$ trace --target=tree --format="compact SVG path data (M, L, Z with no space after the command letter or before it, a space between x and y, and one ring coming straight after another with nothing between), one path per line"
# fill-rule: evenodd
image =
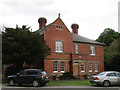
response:
M110 63L111 66L110 69L112 70L119 71L120 73L120 54L116 54L118 55L113 56L111 61L111 65Z
M38 32L31 32L30 29L29 31L30 27L25 27L27 26L23 25L22 28L21 28L17 26L15 27L17 28L9 28L5 27L5 32L2 32L2 44L3 48L2 46L3 51L2 56L3 64L11 64L15 65L16 68L20 70L22 67L24 62L26 62L28 64L34 64L39 65L39 68L43 68L43 60L44 60L46 56L50 54L50 49L46 44L43 39L39 34Z
M117 58L119 54L120 54L118 50L120 49L119 39L120 37L120 33L116 32L112 29L108 28L106 28L100 35L97 40L96 38L96 41L98 41L102 43L105 43L106 45L104 48L104 52L105 66L105 70L112 70L113 66L115 63L113 63L115 58L117 62L118 61Z
M120 71L120 38L119 38L115 40L110 44L109 49L109 58L111 59L109 64L109 66L110 64L109 69L112 70Z
M115 40L110 44L109 49L110 56L120 55L120 36L119 38Z
M106 28L103 32L104 33L101 33L99 37L97 37L99 38L95 40L102 43L105 43L107 47L108 46L116 39L119 38L120 34L119 33L114 31L114 30L110 28Z

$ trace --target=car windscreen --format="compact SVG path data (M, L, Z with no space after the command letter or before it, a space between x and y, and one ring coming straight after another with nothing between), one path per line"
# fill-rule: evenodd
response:
M45 75L49 75L44 71L42 69L41 73Z

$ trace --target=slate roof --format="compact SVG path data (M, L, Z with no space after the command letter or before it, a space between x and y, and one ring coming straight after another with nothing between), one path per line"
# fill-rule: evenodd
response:
M72 33L73 37L73 42L77 42L84 43L93 44L102 45L106 45L104 43L96 42L98 41L91 40L82 36ZM41 36L42 35L43 35L45 30L47 30L53 23L54 25L54 22L46 26L41 29L37 30Z
M95 44L100 45L104 45L106 44L102 43L92 40L89 39L79 35L73 33L72 36L73 34L73 42L78 42L82 43Z

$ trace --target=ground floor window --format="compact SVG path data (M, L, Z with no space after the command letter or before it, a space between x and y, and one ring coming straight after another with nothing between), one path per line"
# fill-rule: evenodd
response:
M85 72L85 63L81 63L81 72Z
M58 62L56 61L55 60L53 64L54 64L53 66L53 70L54 72L58 72Z
M61 67L61 72L64 72L65 70L65 62L62 62L60 63Z
M98 72L98 65L99 64L95 63L95 72Z
M89 63L89 72L92 72L92 63Z
M78 65L80 63L78 61L74 61L74 65Z

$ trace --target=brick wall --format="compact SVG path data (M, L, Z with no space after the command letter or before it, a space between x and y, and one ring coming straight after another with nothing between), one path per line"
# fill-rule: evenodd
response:
M72 34L67 28L60 18L58 18L46 31L45 29L44 38L44 39L51 49L51 55L47 56L45 61L44 62L44 68L48 73L51 76L53 76L57 74L58 75L62 75L62 73L65 73L60 71L60 62L63 61L65 62L65 72L68 72L73 71L73 75L76 77L84 78L86 77L85 75L93 74L101 72L104 70L104 50L103 46L99 45L95 45L83 43L76 43L80 46L79 47L79 54L75 54L75 44L77 44L74 42L73 41ZM63 44L63 52L61 53L56 52L55 47L55 41L57 40L62 40ZM90 46L95 46L96 48L96 54L95 56L91 56L90 53ZM58 61L58 72L53 72L53 63L54 61ZM85 72L81 72L81 63L84 62L85 64ZM98 72L95 72L94 68L95 63L97 63L99 67L99 68ZM92 63L92 72L89 72L89 63ZM72 70L70 70L70 60L72 60ZM76 65L75 66L74 61L78 61L78 65Z

